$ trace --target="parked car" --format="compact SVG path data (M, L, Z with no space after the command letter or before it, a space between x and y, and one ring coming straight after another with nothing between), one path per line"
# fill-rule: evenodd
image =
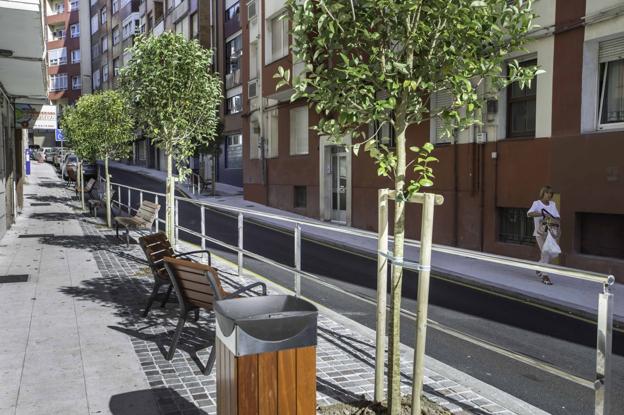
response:
M78 161L78 157L74 154L68 153L61 164L61 175L64 180L69 180L69 171L76 173Z
M82 165L83 171L83 175L85 178L87 180L91 178L96 178L97 176L98 171L98 167L96 163L87 161L84 161Z
M59 149L55 154L53 159L53 163L55 167L61 168L61 163L65 158L68 152L68 151L63 149Z
M58 151L60 149L56 148L50 148L49 151L46 151L45 156L45 161L51 163L52 163L55 155Z

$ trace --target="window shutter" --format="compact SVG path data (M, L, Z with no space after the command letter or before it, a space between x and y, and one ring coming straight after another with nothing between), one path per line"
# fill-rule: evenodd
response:
M624 59L624 36L619 38L613 39L605 41L599 43L599 61L600 63L617 60Z
M437 91L433 96L431 102L431 108L434 113L443 108L446 108L451 106L453 102L453 96L447 91ZM448 143L452 142L451 137L443 136L444 130L444 124L442 120L437 118L431 121L435 124L435 137L432 137L435 143Z

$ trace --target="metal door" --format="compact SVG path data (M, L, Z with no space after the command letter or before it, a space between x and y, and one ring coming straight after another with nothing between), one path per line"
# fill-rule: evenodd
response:
M347 157L345 152L338 152L331 155L331 180L332 202L332 213L331 220L342 223L346 223L347 195Z

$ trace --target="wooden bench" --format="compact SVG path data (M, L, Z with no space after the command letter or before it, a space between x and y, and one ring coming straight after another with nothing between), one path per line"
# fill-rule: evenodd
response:
M157 219L160 208L160 205L147 201L143 201L139 207L135 215L127 217L120 216L114 217L114 220L116 228L116 236L119 237L119 227L122 226L126 228L126 242L129 247L129 230L151 230L155 220Z
M88 194L91 192L96 181L95 179L91 178L87 183L85 186L83 182L84 187L80 186L76 186L75 191L76 195L78 195L82 192L83 193Z
M92 213L94 217L97 217L97 209L101 207L106 207L106 192L98 192L96 188L92 188L90 194L93 195L87 202L89 206L89 209ZM114 199L116 191L112 189L110 193L111 197L111 201Z
M214 301L238 297L243 293L247 292L256 287L260 287L262 295L266 295L266 285L262 282L256 282L240 288L234 292L228 292L223 289L217 271L208 265L197 263L187 260L165 257L164 264L170 278L180 305L180 311L179 318L171 346L165 359L171 360L174 355L181 333L190 311L195 311L195 320L198 320L200 308L212 313ZM200 369L204 375L209 374L214 364L216 354L214 346L205 366Z
M173 286L164 265L164 257L182 257L186 258L189 256L203 253L207 254L208 265L211 265L211 256L209 250L201 250L182 253L176 253L170 243L164 232L158 232L153 234L143 236L139 238L139 243L145 255L154 278L154 286L143 313L143 317L146 317L153 303L160 291L160 287L167 286L166 294L160 305L163 308L169 299Z

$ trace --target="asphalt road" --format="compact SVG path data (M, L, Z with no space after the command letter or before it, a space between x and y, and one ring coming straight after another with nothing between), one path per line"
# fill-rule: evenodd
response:
M588 380L593 380L595 373L596 325L578 319L434 277L431 284L429 317L444 327L430 327L427 336L427 354L436 359L553 414L593 414L593 390L572 381L509 357L484 345L493 344L505 350L528 356ZM371 328L375 329L375 309L373 305L355 297L375 298L376 260L306 240L304 233L302 245L302 268L319 276L325 281L354 293L355 298L306 279L302 279L302 291L304 295L343 315ZM246 249L286 264L293 265L293 235L245 220L244 239ZM624 334L615 331L614 336L612 415L624 413L624 352ZM205 234L236 246L237 226L236 218L224 213L207 209ZM112 168L113 182L164 194L164 184L149 178ZM245 267L286 287L293 289L293 274L246 257ZM201 225L199 207L180 201L179 225L199 232ZM417 275L407 272L404 279L402 308L416 311ZM413 347L415 336L415 321L406 315L401 322L401 342ZM207 244L215 253L232 261L236 261L235 253ZM476 344L458 337L455 331L477 338ZM181 239L199 243L197 239L180 232ZM132 192L132 206L138 206L138 193ZM127 191L121 191L122 202L127 203ZM154 199L145 195L146 200Z

